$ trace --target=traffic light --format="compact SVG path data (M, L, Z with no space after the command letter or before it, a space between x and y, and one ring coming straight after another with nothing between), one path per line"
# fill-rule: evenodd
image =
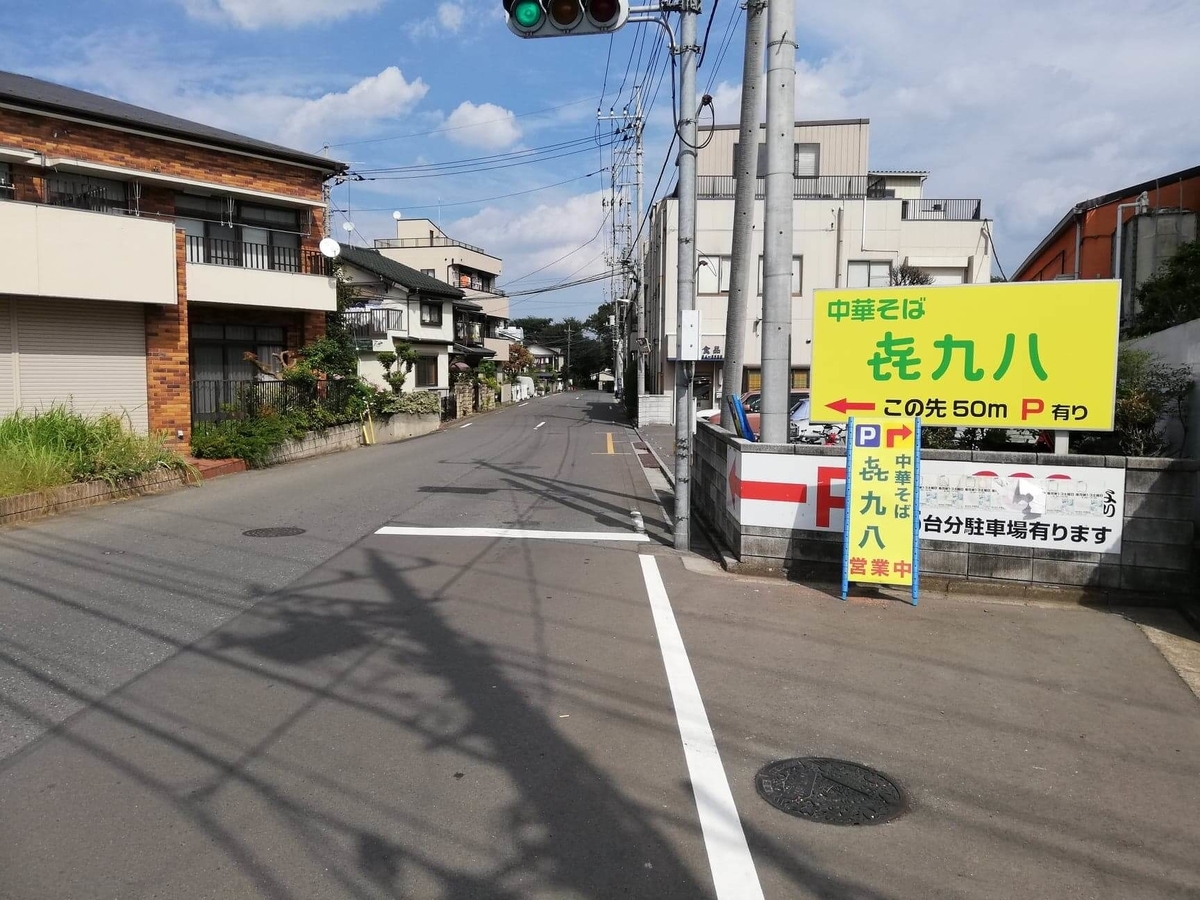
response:
M502 0L509 29L522 38L536 38L609 33L624 25L629 15L630 0Z

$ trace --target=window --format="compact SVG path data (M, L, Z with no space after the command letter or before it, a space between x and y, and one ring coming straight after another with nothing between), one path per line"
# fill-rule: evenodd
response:
M230 198L206 197L179 193L175 198L176 226L185 232L188 261L260 269L294 272L301 271L300 242L302 224L298 210L237 203Z
M192 380L198 382L223 381L250 381L267 379L266 373L245 356L252 353L263 368L276 373L283 367L280 358L285 346L285 329L281 326L228 325L214 324L192 324L191 329Z
M421 274L431 277L436 277L435 272L436 270L432 268L428 268L424 269L421 269Z
M415 368L416 384L417 388L438 388L438 357L422 356L417 360Z
M791 277L791 292L793 296L799 296L802 292L802 256L795 256L792 258ZM763 293L764 277L764 264L763 257L760 255L758 270L758 293L760 297Z
M46 198L49 205L109 213L123 213L128 211L127 185L122 182L72 174L57 174L46 179Z
M0 163L0 198L10 198L14 196L14 190L11 167L8 163Z
M802 144L798 143L793 146L793 177L817 177L819 172L820 144L811 143ZM767 164L766 143L758 143L757 169L758 177L765 177ZM739 144L735 144L733 154L733 172L736 177L738 166L738 160Z
M439 303L429 303L421 302L421 323L423 326L436 327L441 327L443 322L443 316L442 305Z
M891 264L887 261L856 260L849 263L848 269L847 288L881 287L889 285Z
M706 254L700 254L697 276L697 289L699 293L706 294L728 293L730 286L731 258L727 256L713 256Z

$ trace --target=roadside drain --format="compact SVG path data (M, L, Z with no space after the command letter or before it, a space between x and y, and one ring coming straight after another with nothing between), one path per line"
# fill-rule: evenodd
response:
M760 796L775 808L796 817L822 824L848 826L880 824L895 819L908 810L906 795L890 778L875 770L849 761L825 758L794 758L771 763L758 772L755 779L756 788Z
M273 538L297 536L306 533L305 529L294 527L273 527L269 528L252 529L243 532L243 535L252 538Z

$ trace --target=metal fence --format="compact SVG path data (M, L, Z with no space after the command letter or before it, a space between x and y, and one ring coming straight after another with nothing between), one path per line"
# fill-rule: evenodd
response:
M826 198L853 199L868 197L883 197L883 193L869 185L869 177L864 175L827 175L793 177L793 199L822 199ZM704 175L697 177L697 196L703 199L734 199L737 179L731 175ZM758 177L756 189L756 199L763 199L765 195L765 178Z
M309 387L276 380L200 380L191 382L192 424L204 422L215 423L229 420L321 410L333 418L353 419L349 412L349 402L354 394L353 384L325 380Z
M902 207L902 219L907 220L925 220L970 221L981 219L981 200L975 199L921 199L917 200L904 200Z
M326 276L332 275L332 262L318 251L193 235L186 237L188 262Z

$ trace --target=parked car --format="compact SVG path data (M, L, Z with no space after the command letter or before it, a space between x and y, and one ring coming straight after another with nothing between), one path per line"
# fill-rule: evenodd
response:
M845 426L833 424L818 424L810 422L811 402L806 397L792 408L789 423L789 441L793 443L802 443L828 445L842 444L845 440Z
M742 402L751 428L757 437L760 430L761 413L760 409L761 399L761 391L753 391L742 395ZM809 398L809 391L790 391L789 402L789 409L794 409L798 403ZM721 425L721 411L707 420L714 424Z

